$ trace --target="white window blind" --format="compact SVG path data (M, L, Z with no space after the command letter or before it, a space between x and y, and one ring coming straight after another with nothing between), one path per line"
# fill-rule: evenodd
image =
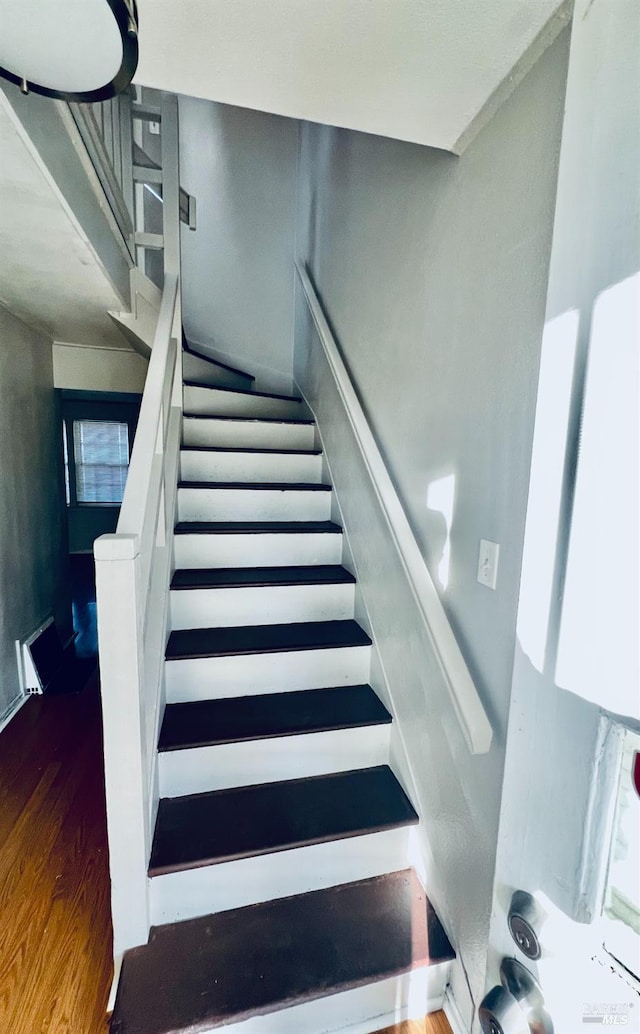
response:
M73 424L73 432L76 484L76 497L78 503L121 503L127 476L129 457L128 425L124 422L92 420L75 420Z

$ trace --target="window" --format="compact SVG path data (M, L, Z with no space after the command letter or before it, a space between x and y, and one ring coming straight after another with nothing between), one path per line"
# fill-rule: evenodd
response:
M69 476L70 458L68 454L69 442L65 434L65 473L69 485L73 485L75 492L69 490L68 499L78 505L107 504L116 505L122 502L129 461L129 428L126 422L104 420L82 419L72 421L73 478Z

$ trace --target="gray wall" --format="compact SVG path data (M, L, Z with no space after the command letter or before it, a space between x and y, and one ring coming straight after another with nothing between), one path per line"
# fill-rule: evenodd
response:
M600 915L603 871L609 859L611 801L617 785L615 729L601 729L603 709L640 720L640 691L638 670L640 494L640 404L638 300L640 296L640 64L640 13L634 0L577 0L572 37L544 337L517 632L517 645L496 874L490 983L497 981L499 957L510 948L504 915L514 888L543 893L563 920L542 929L545 954L538 971L547 997L556 992L551 1009L557 1031L581 1028L584 997L598 1001L617 1000L618 988L584 995L594 978L587 958L602 945L602 930L587 925ZM527 785L528 808L522 808L522 785ZM562 987L554 987L554 972L563 974Z
M293 279L292 266L294 231L296 121L193 98L179 97L181 185L197 198L197 232L182 229L183 311L187 335L192 343L210 346L259 378L261 385L286 386L291 383L293 336Z
M29 634L52 611L63 635L70 632L70 605L68 581L63 475L61 461L61 424L54 397L51 342L35 333L0 307L0 715L4 713L19 693L15 648L15 640Z
M483 993L501 789L515 641L515 624L539 358L554 204L568 42L565 31L460 159L433 150L327 127L303 124L299 141L297 248L309 267L362 402L442 598L493 725L494 743L489 756L471 758L463 741L358 460L337 400L331 401L330 386L298 297L295 375L318 414L362 589L361 616L375 631L380 653L378 684L385 694L384 673L397 722L394 762L424 819L427 884L460 953L453 984L467 1022ZM495 593L475 581L480 537L501 543L500 568Z

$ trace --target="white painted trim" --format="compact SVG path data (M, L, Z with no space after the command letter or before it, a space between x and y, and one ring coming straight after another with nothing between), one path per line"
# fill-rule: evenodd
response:
M453 1034L470 1034L470 1030L466 1027L450 984L445 989L444 995L443 1010L451 1027Z
M106 1015L109 1016L113 1011L115 1006L115 1002L123 960L123 954L119 954L114 958L113 969L113 975L108 998L106 1010Z
M448 689L453 707L471 754L485 754L491 747L492 729L478 692L459 647L430 574L358 398L309 276L300 262L296 261L296 268L307 304L357 443L407 578L431 641Z
M553 43L559 34L570 22L573 14L574 0L564 0L560 7L556 9L524 52L502 81L490 95L450 149L457 157L461 155L514 92L544 53Z
M121 355L123 354L127 355L133 353L131 347L124 343L120 346L110 345L102 345L90 344L79 342L70 342L58 340L54 340L52 343L54 347L59 346L67 349L67 347L93 350L100 352L114 352Z

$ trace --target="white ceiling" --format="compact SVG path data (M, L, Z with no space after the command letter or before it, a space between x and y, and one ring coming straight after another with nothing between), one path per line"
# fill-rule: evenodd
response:
M140 57L136 83L251 108L407 140L459 152L513 88L570 17L570 0L178 0L138 0Z
M0 303L25 322L55 340L74 343L128 348L128 344L108 316L108 310L120 310L123 305L106 276L94 251L43 165L0 90Z

